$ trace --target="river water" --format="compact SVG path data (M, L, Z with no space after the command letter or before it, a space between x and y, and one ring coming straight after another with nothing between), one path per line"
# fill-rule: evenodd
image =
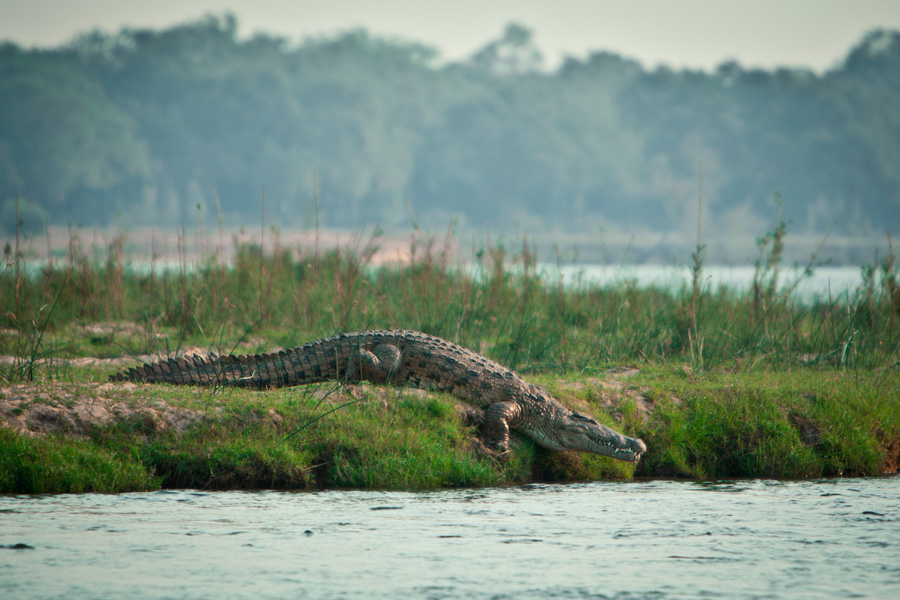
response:
M654 286L665 290L674 291L692 287L693 272L689 266L667 265L588 265L545 266L542 271L546 280L551 283L560 279L566 284L586 283L592 285L614 287L623 283L631 283L640 288ZM778 289L782 294L789 290L793 299L808 300L817 299L825 301L833 300L848 301L864 284L861 267L837 267L827 266L817 268L807 275L801 267L782 267L777 280ZM759 277L764 286L771 283L772 274L759 276L753 266L727 266L705 265L698 283L705 292L715 292L725 287L739 294L749 292L755 279ZM881 276L877 275L873 282L880 287Z
M612 598L616 599L759 598L900 598L900 477L811 481L644 482L539 485L511 488L422 492L329 491L309 493L164 491L115 495L0 496L0 598L76 599L165 598Z

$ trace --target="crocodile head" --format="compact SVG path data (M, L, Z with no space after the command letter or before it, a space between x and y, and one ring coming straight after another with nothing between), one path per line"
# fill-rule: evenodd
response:
M600 423L591 417L577 412L571 412L555 420L552 434L543 436L542 445L550 449L564 451L573 450L598 454L626 461L637 462L646 450L646 446L642 440L628 437Z

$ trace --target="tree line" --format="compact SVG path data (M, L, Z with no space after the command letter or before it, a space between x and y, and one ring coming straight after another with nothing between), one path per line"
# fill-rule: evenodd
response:
M85 226L189 224L221 217L226 224L258 223L264 195L267 220L284 228L309 227L315 218L325 227L355 228L363 225L445 227L450 220L474 227L571 232L612 229L666 231L695 227L700 193L710 227L737 232L764 230L777 210L772 197L783 198L783 216L796 230L854 235L880 234L900 224L900 32L879 30L866 34L838 65L821 75L805 69L748 70L731 61L710 72L645 66L611 52L596 52L584 59L569 58L556 70L545 69L531 31L514 23L466 61L444 63L435 49L424 44L379 38L359 30L292 43L268 34L240 40L235 17L224 14L162 30L124 29L117 33L91 32L55 49L27 49L5 42L0 52L0 228L12 230L16 203L25 227L72 223Z

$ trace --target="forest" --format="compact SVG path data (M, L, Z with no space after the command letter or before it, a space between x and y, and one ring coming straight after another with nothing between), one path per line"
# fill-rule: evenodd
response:
M606 50L547 69L530 29L513 23L464 62L443 62L437 49L413 41L379 38L359 29L296 43L266 34L241 40L234 15L224 14L161 30L136 29L86 33L57 48L27 48L0 42L0 235L42 230L48 226L107 227L226 225L259 225L263 203L265 221L284 229L365 227L482 230L519 235L596 238L617 233L690 249L702 201L703 225L713 250L726 259L729 240L753 239L783 222L797 235L816 240L863 240L861 254L843 254L842 260L871 260L871 249L900 223L900 31L871 30L831 69L821 74L801 69L756 70L729 61L710 72L648 67Z

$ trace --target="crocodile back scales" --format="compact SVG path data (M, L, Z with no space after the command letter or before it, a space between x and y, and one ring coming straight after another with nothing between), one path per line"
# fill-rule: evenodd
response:
M210 386L218 385L257 388L292 386L331 381L361 381L357 360L361 351L372 351L379 345L394 345L400 352L400 365L384 383L445 391L481 405L508 399L513 391L522 391L533 387L510 370L468 349L440 338L419 332L403 330L376 330L366 332L344 333L279 352L251 355L181 357L159 361L126 370L109 377L113 381L123 381Z

